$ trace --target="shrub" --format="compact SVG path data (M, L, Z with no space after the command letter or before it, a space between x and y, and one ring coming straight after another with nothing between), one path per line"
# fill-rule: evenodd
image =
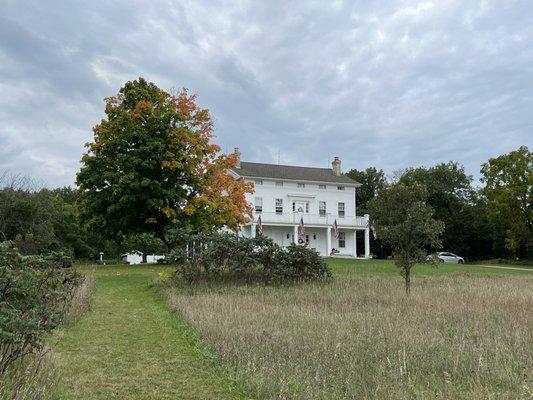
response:
M63 260L56 260L56 256L40 256L22 257L10 242L0 244L0 379L4 374L9 366L18 360L43 348L45 335L57 326L61 321L68 305L74 288L78 286L82 276L70 268L65 268Z
M246 238L227 233L199 234L190 238L188 252L184 249L175 251L172 258L180 264L176 273L190 283L201 280L236 280L247 281L280 282L302 280L315 280L329 278L331 274L329 268L317 252L308 248L292 244L285 249L274 243L271 239L262 237L252 238Z

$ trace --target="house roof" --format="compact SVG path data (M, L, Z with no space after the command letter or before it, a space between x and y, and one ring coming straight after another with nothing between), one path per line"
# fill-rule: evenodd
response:
M333 183L339 183L357 186L361 185L358 182L344 175L339 176L335 175L332 169L326 168L305 167L282 165L248 162L240 162L240 168L234 168L233 171L242 177L279 179Z

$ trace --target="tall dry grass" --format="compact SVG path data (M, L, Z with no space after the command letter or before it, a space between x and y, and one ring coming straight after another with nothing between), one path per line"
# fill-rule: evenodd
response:
M52 356L46 348L38 352L30 354L18 360L12 365L8 369L5 374L0 380L0 400L50 400L54 398L53 392L59 378L58 371L54 368L53 363Z
M86 274L84 277L83 282L76 288L72 294L70 303L67 309L65 316L65 321L71 321L90 310L91 299L94 291L95 285L95 278L93 274Z
M169 289L168 294L172 307L195 327L229 367L244 378L259 398L286 399L533 399L533 276L458 276L418 278L410 298L406 297L400 280L390 277L338 276L337 277L332 284L285 287L253 287L197 288L193 290Z

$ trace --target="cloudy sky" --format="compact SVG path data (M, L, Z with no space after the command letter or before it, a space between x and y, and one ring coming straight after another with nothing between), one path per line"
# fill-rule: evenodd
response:
M91 128L103 117L104 97L115 94L125 81L142 76L167 90L186 87L199 95L199 104L210 109L216 123L216 141L225 149L240 147L245 161L278 162L315 166L327 166L328 157L340 156L345 169L375 166L389 173L408 166L429 165L452 159L464 164L468 173L479 176L479 166L486 159L524 145L533 146L533 2L527 1L393 1L166 1L52 1L0 0L0 171L29 175L49 186L73 184L85 143L92 138Z

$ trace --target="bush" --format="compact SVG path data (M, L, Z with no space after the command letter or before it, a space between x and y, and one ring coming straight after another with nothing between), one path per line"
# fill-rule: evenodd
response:
M184 249L175 251L172 255L172 259L180 264L177 274L189 283L202 280L235 280L246 281L279 282L303 280L316 280L329 278L331 274L328 266L316 251L292 244L286 248L281 247L268 238L261 237L255 238L246 238L227 233L212 233L210 234L202 234L190 237L188 252Z
M62 320L74 289L81 280L81 276L71 268L65 266L65 260L57 255L24 257L20 255L10 242L0 243L0 380L11 365L25 356L37 352L43 348L45 335L56 327Z

